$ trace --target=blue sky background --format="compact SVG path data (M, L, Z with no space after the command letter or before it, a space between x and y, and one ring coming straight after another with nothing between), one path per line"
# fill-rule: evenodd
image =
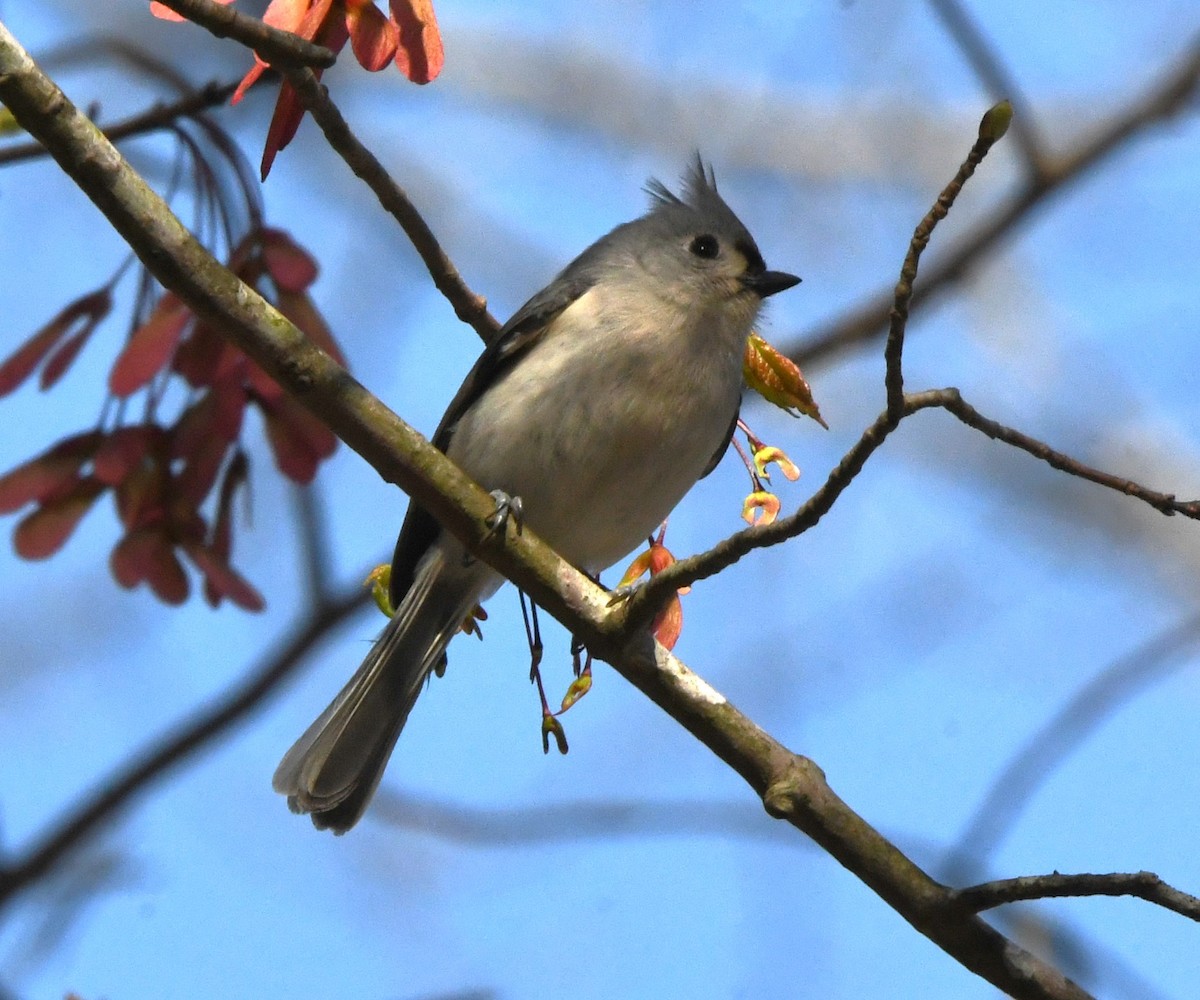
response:
M354 996L359 997L992 997L995 990L962 969L799 834L773 823L736 776L603 665L592 693L564 719L572 752L543 757L515 596L507 589L492 600L485 644L463 639L409 723L373 811L349 836L335 840L289 814L268 783L279 756L353 671L381 619L365 613L331 635L251 722L138 802L54 884L0 913L0 986L20 997ZM894 280L914 226L967 151L989 98L926 5L918 3L491 3L440 2L447 71L427 89L343 64L326 78L355 129L408 190L471 284L503 318L599 234L642 211L648 174L673 182L698 146L773 267L802 274L804 285L772 301L763 333L782 347ZM687 596L680 656L784 744L817 760L842 798L935 874L1004 766L1084 685L1195 613L1200 527L1061 475L934 412L907 421L817 528L791 544L756 554ZM1152 129L1038 212L955 291L914 314L906 356L908 388L955 385L984 412L1099 466L1189 498L1200 495L1200 131L1194 112ZM240 533L236 562L268 597L265 614L162 607L145 591L121 592L106 571L116 517L99 507L56 559L32 565L0 552L0 599L6 609L0 689L0 848L17 853L124 760L244 676L305 607L291 498L253 431L254 527ZM1013 828L969 880L1044 872L1148 870L1197 892L1197 634L1045 776ZM290 230L322 263L315 294L360 380L428 433L479 348L434 290L402 235L306 122L265 185L268 221ZM1154 83L1200 29L1194 2L1070 2L975 5L981 25L1011 67L1051 148L1065 148ZM9 351L67 300L101 283L120 259L121 245L70 183L45 163L0 170L0 353ZM1022 906L1005 912L1060 965L1102 997L1191 997L1200 971L1200 932L1186 920L1136 900L1087 899ZM780 487L786 511L804 500L884 405L880 344L808 369L830 432L751 403L744 415L805 470L799 484ZM37 54L88 30L147 45L199 82L240 76L247 58L195 28L152 24L142 3L2 3L0 17ZM404 500L344 448L319 478L340 586L389 555ZM0 469L94 421L121 326L112 322L49 399L30 386L0 403ZM698 551L737 528L745 477L732 457L682 503L667 537L677 555ZM403 796L476 810L525 810L527 831L565 812L577 836L463 842L432 831L430 813ZM998 146L934 240L931 261L1018 183L1015 145ZM92 67L62 76L72 97L114 119L152 101L154 92ZM664 828L593 830L589 804L712 805L716 829L681 808ZM221 117L257 163L271 99L262 96ZM551 624L544 672L553 693L568 684L567 637ZM81 871L105 874L100 891L67 906ZM166 146L141 144L138 165L152 170Z

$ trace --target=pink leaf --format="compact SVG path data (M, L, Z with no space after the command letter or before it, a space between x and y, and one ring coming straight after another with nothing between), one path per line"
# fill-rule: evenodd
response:
M261 165L261 179L265 182L277 153L286 147L294 137L305 112L296 93L289 83L284 81L281 87L267 133Z
M95 324L90 323L84 328L60 345L49 358L41 373L39 380L39 388L44 391L52 387L70 367L93 332Z
M667 650L673 649L677 642L682 630L682 605L678 595L673 595L666 605L655 618L652 627L652 631L659 643Z
M395 59L397 67L411 81L420 84L429 83L439 75L444 63L444 50L431 0L390 0L392 18L400 29L400 39Z
M282 85L268 130L261 166L261 177L265 181L277 153L286 147L294 137L305 111L294 89L285 81ZM299 26L294 29L295 33L337 52L343 47L348 36L344 18L328 18L333 0L317 0L307 9ZM270 23L271 8L263 18ZM319 80L322 71L316 68L314 74Z
M314 414L290 397L285 398L287 418L295 430L306 442L318 459L323 460L331 456L336 449L338 439L328 427Z
M210 550L202 546L193 544L185 547L188 554L206 578L205 588L206 598L213 607L217 606L223 597L227 597L238 606L250 611L261 611L266 605L260 593L234 569Z
M46 558L57 552L72 534L79 522L105 487L98 480L86 478L80 480L71 492L47 505L38 508L25 517L17 526L13 534L14 547L18 555L25 559L38 560Z
M25 381L62 338L70 332L74 325L82 320L84 324L79 335L85 340L95 326L111 310L111 295L106 287L78 299L67 306L23 344L0 365L0 396L8 394ZM43 388L47 387L46 379L43 375Z
M207 548L209 553L224 566L228 566L232 548L232 506L235 492L247 482L248 464L244 452L238 451L228 465L220 487L215 523ZM204 587L205 597L210 605L217 607L224 593L249 610L260 610L262 604L257 607L252 607L235 598L229 588L218 587L219 579L212 574L207 574Z
M189 335L179 345L172 360L172 369L184 377L191 386L195 388L211 385L230 352L236 354L240 353L206 322L198 322Z
M264 23L281 30L297 33L306 38L312 38L315 33L315 26L305 32L305 19L311 15L317 22L325 16L332 4L332 0L319 0L315 4L310 0L271 0L263 16Z
M246 374L250 387L249 393L263 404L273 406L284 396L284 389L260 367L252 361L248 361L246 368Z
M146 567L153 556L159 533L151 529L141 529L126 533L114 548L110 556L110 568L117 583L127 589L131 589L146 578Z
M268 228L261 231L262 251L268 273L279 288L292 292L302 292L314 282L318 273L318 267L312 256L300 246L284 231Z
M146 579L153 591L160 600L172 605L180 605L186 601L190 591L190 584L183 566L175 552L166 539L159 535L161 541L153 550L153 557L146 565Z
M10 513L32 501L43 501L59 492L75 480L79 469L95 452L104 437L100 432L92 431L73 436L56 444L46 451L0 477L0 513Z
M208 494L216 480L227 451L230 446L229 442L217 436L211 436L202 441L199 446L186 456L187 462L176 481L176 491L178 499L193 509L197 508Z
M278 467L289 479L301 484L309 484L315 476L319 461L302 437L296 434L288 423L275 414L265 410L267 436Z
M230 105L237 105L249 90L258 80L269 67L256 54L254 64L241 80L230 99Z
M163 20L175 22L182 22L186 20L184 16L161 3L152 0L149 5L151 14L155 17ZM215 0L220 4L229 4L234 0Z
M315 25L307 32L305 22L309 15L323 17L330 7L332 0L319 0L314 7L310 8L310 0L271 0L263 16L264 23L278 29L297 33L306 38L311 39L316 31ZM268 68L266 63L255 54L255 64L242 80L231 99L231 104L235 105L240 102L250 88Z
M110 568L116 581L124 588L131 589L143 581L148 582L155 594L164 602L175 605L182 604L187 598L190 587L185 571L170 542L160 530L140 529L125 535L114 549L110 557Z
M375 72L383 69L396 55L400 34L397 24L387 18L372 1L355 6L348 6L346 14L346 23L349 33L352 49L359 64L368 71Z
M156 526L166 520L169 482L167 470L159 463L142 463L121 481L114 492L119 519L127 529Z
M154 443L161 439L162 429L154 425L139 425L119 428L109 434L95 455L93 468L94 474L100 481L110 486L116 486L138 467Z
M149 382L157 372L166 366L186 326L193 316L187 306L172 293L167 291L159 301L149 318L132 335L114 365L109 378L109 389L118 397L128 396Z
M277 304L278 309L299 328L319 347L340 364L345 366L345 359L331 332L308 294L304 292L291 292L280 287Z
M284 396L275 404L263 407L269 440L279 469L293 481L303 484L311 482L321 461L331 455L336 448L337 438L322 422L289 396Z
M184 412L171 430L171 456L175 458L185 458L202 447L205 440L214 437L226 442L233 442L239 435L247 399L239 379L227 379L216 384L195 403Z

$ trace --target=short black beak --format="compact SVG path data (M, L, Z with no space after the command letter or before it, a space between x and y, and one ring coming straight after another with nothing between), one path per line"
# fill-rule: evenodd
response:
M742 282L745 287L755 292L762 298L768 297L792 287L801 282L801 278L788 273L775 271L764 271L756 274L747 274L742 277Z

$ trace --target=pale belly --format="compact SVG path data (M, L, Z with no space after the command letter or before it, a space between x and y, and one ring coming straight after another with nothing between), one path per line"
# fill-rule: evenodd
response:
M726 435L740 399L741 361L699 352L690 356L595 351L577 343L538 345L536 365L523 361L471 409L457 429L447 453L483 486L522 498L525 522L564 557L584 569L598 573L644 542L702 474Z

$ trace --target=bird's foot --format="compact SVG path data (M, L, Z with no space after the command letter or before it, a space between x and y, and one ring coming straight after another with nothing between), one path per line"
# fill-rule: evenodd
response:
M518 535L522 533L524 520L523 503L519 496L511 496L502 490L491 490L490 495L496 503L494 512L485 519L488 529L484 536L484 541L488 541L498 534L502 535L506 529L509 519L512 518Z
M607 607L612 607L625 602L634 596L645 584L645 580L639 580L632 583L619 586L609 591L609 599L607 603Z

